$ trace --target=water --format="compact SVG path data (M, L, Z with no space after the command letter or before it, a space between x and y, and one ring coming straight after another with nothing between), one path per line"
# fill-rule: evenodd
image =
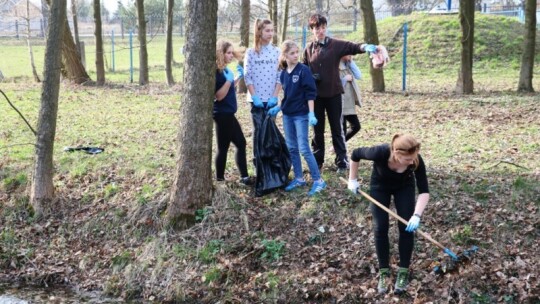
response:
M71 289L65 287L41 288L26 286L18 286L0 285L0 304L25 304L56 303L60 304L83 303L93 303L97 304L116 303L123 303L126 302L120 299L109 298L104 296L98 292L77 292Z

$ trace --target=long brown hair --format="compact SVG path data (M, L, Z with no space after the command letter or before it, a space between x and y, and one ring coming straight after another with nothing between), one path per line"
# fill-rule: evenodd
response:
M391 146L391 155L390 157L392 161L397 161L396 154L404 156L414 156L414 168L416 169L419 163L418 156L421 144L412 135L406 134L395 134L392 139Z
M265 26L268 25L273 25L272 21L268 19L259 19L257 18L254 23L254 40L255 46L254 48L257 53L259 53L261 48L261 44L262 32Z
M285 40L281 45L281 53L279 59L279 67L280 69L284 69L287 68L287 64L285 54L290 51L293 47L299 48L297 43L292 40Z
M227 65L225 61L224 55L231 46L232 48L232 44L228 41L224 40L218 40L216 44L216 65L217 69L221 72L224 70Z

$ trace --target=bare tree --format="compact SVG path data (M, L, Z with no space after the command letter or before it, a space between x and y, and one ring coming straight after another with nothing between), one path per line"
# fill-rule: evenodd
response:
M341 0L337 0L337 1L343 8L347 10L352 9L353 11L353 31L355 32L357 31L358 15L359 11L358 6L358 0L352 0L352 3L350 4L346 4Z
M283 5L284 6L283 11L284 9L283 18L283 23L282 30L281 41L285 41L287 38L287 28L289 16L289 5L290 1L288 0L283 0L285 1Z
M50 7L50 14L45 56L44 79L42 86L41 103L39 112L35 155L30 198L36 217L39 218L47 214L54 198L54 193L53 176L54 172L53 161L53 153L58 107L58 103L60 84L61 51L58 46L62 46L63 32L66 28L62 25L66 17L66 0L55 0Z
M33 76L35 81L39 83L41 81L37 72L35 65L32 47L31 42L31 34L30 13L30 1L28 0L26 2L26 13L27 33L27 43L29 54L31 67Z
M474 0L460 0L459 15L460 23L462 32L461 43L461 64L456 87L456 93L461 94L472 94L474 90L473 75L473 60L474 38L474 23L475 5Z
M186 50L184 70L184 88L181 102L178 137L177 162L175 177L167 210L167 220L170 226L179 229L185 229L195 224L195 211L211 203L212 195L211 170L212 136L213 127L212 120L212 112L214 93L213 89L215 85L216 63L215 65L218 0L207 0L205 1L189 1L186 37Z
M373 44L378 45L379 43L378 33L375 16L373 8L373 0L361 0L361 9L363 18L364 38L365 43ZM371 63L370 65L370 72L372 79L372 90L375 92L385 92L385 84L383 70L381 69L375 69Z
M63 16L62 24L57 25L63 27L62 34L63 34L61 51L62 49L62 68L61 72L64 77L74 83L81 84L91 80L81 60L81 57L74 42L69 26L66 13ZM50 5L51 0L46 0Z
M273 36L273 40L272 43L277 45L278 41L278 36L277 38L279 20L278 19L278 0L268 0L267 6L268 8L269 15L269 19L273 22L274 26L274 30L276 34Z
M72 14L73 24L74 37L76 46L79 53L82 51L81 48L79 35L78 26L78 15L77 4L77 0L71 0L71 10Z
M43 19L43 31L47 32L48 30L49 9L49 5L48 1L50 0L41 0L41 11Z
M168 0L167 23L166 45L165 68L166 73L167 83L170 86L174 85L174 81L172 71L173 49L172 37L173 33L173 27L174 5L174 0Z
M247 47L245 48L249 47L249 38L250 32L249 34L250 24L250 0L242 0L241 5L241 14L240 35L240 46Z
M97 85L104 85L105 81L104 56L103 45L102 30L101 11L101 7L100 0L94 0L93 4L94 10L95 32L94 31L95 36L96 50L96 60L95 58L96 69Z
M518 86L518 91L535 92L532 83L535 54L536 32L536 26L537 22L536 17L536 5L537 0L526 0L525 9L525 32L524 37L523 52L521 60L521 65L520 76Z
M149 83L148 60L147 44L146 33L146 21L144 11L144 0L136 0L137 13L138 23L138 28L139 52L139 85L145 85Z
M241 0L241 12L240 35L240 46L247 49L249 47L250 31L249 33L250 27L250 0ZM238 93L247 93L247 88L243 78L238 82L237 89ZM243 58L241 58L238 63L239 65L244 66Z

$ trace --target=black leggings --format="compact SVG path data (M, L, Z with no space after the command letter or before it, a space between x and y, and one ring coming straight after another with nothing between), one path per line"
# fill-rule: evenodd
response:
M361 130L361 125L358 117L355 113L351 115L344 115L343 118L343 130L345 134L345 140L347 141L351 138ZM347 121L350 125L350 130L347 130Z
M235 156L236 164L241 175L241 177L247 177L248 173L246 159L246 140L239 124L234 114L220 114L214 116L217 145L217 151L215 161L216 178L223 181L226 164L228 150L231 142L236 146L237 150Z
M372 197L388 208L393 195L397 214L408 221L414 212L415 206L415 191L414 184L402 186L398 188L388 189L382 189L372 186L370 192ZM389 239L388 235L389 227L389 214L385 211L372 203L371 210L373 217L373 222L376 251L380 268L389 268ZM398 221L399 233L399 267L409 268L414 244L414 233L405 231L406 226Z

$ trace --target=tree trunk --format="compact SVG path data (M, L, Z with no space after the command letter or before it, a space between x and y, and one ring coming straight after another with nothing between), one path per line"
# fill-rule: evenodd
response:
M62 25L66 18L66 0L54 0L50 8L50 24L47 37L45 58L44 79L42 86L41 102L38 119L38 124L35 155L30 200L37 218L47 215L51 206L54 195L53 175L54 171L53 162L53 156L54 142L56 127L60 81L61 51L58 46L62 46L63 32L66 28Z
M323 0L317 0L315 1L316 5L316 13L321 14L323 13Z
M64 15L63 25L62 54L62 60L63 66L62 75L66 78L75 83L80 84L91 80L85 69L85 68L81 60L81 56L78 51L73 39L69 26L66 13Z
M290 0L285 0L284 7L283 22L281 40L282 42L286 40L287 38L287 30L289 15L289 4Z
M79 36L78 25L78 17L77 4L77 0L72 0L72 6L71 8L72 12L73 26L75 43L77 48L77 50L79 53L80 55L81 49Z
M518 86L518 91L531 92L535 92L532 83L535 52L536 34L536 26L537 22L536 17L536 0L526 0L525 9L525 32L524 37L523 52L521 60L521 65L520 76Z
M139 50L139 85L145 85L149 83L148 64L147 42L146 37L146 22L144 12L144 0L136 0L137 11L138 23L138 37L140 49Z
M276 45L279 43L278 38L279 29L278 8L278 0L273 0L273 9L272 14L273 12L271 19L274 25L274 29L273 44Z
M249 47L249 43L250 11L250 0L242 0L241 5L241 13L240 36L240 46L247 48ZM237 93L247 93L247 88L243 78L237 83ZM238 63L239 65L244 66L243 57Z
M103 47L102 28L101 13L101 9L100 0L94 0L94 10L95 32L96 54L95 65L96 63L96 71L97 85L102 86L105 82L104 56Z
M43 31L45 31L45 33L48 33L48 29L49 11L49 5L48 0L41 0L41 11L43 18Z
M277 0L268 0L268 4L269 19L273 22L274 28L274 34L272 43L276 45L277 45L278 41L277 32L278 34L278 14L277 9L278 5Z
M250 32L249 34L250 24L250 0L242 0L241 5L241 14L240 35L240 46L242 46L248 48L249 46L249 38Z
M357 31L358 17L358 9L357 0L353 0L353 10L354 8L353 15L353 32L355 32Z
M462 33L461 44L461 64L456 87L456 93L461 94L472 94L474 90L473 77L473 60L474 38L474 19L475 9L474 0L460 0L459 15Z
M361 8L363 20L364 35L364 39L365 43L373 44L378 45L379 43L378 33L375 16L373 8L373 0L361 0ZM383 69L374 69L370 59L370 73L372 80L372 88L373 92L385 92L385 85Z
M177 166L174 182L171 192L171 198L167 210L167 221L170 226L179 229L185 229L195 224L195 211L211 204L212 196L211 160L212 150L212 134L213 130L212 113L214 93L215 81L216 66L215 62L218 0L209 0L205 1L189 1L188 8L188 22L186 34L186 49L184 71L184 87L180 109L180 124L178 133Z
M34 81L39 83L41 81L37 72L35 65L32 47L30 38L31 39L30 8L30 2L31 1L27 0L26 4L27 12L26 10L27 31L27 42L30 60L31 67L33 76L34 77Z
M172 34L173 36L173 27L174 5L174 0L168 0L167 23L166 46L165 70L166 72L167 84L170 86L174 85L174 81L172 71L173 49Z

